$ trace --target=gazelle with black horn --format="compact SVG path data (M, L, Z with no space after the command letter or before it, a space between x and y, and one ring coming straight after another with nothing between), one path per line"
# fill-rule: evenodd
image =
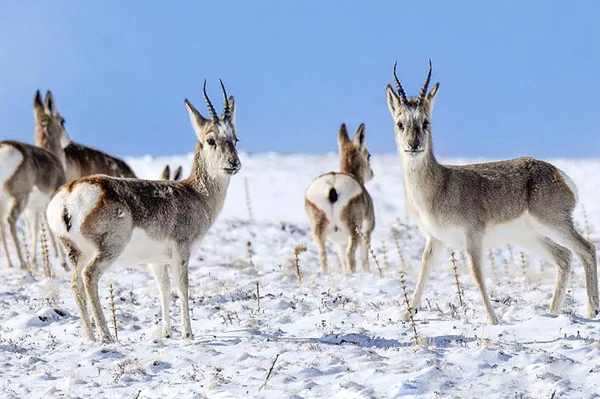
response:
M396 140L404 175L408 210L419 227L427 236L420 272L411 304L414 311L418 308L431 265L441 253L444 245L466 250L472 275L482 296L489 323L496 324L498 320L491 303L484 280L482 258L485 248L511 243L523 246L554 262L557 268L556 286L550 305L550 313L560 313L571 268L571 251L578 256L584 267L587 290L587 315L592 318L598 314L598 286L595 246L580 235L574 227L572 214L577 201L576 187L566 174L551 164L528 157L504 161L460 166L438 164L433 152L431 117L435 98L439 87L438 83L427 94L431 73L431 60L429 71L418 98L407 98L394 68L394 76L397 92L387 85L387 101L394 124Z
M328 264L325 244L328 237L334 242L342 268L351 273L356 271L355 252L360 245L363 270L369 270L368 255L371 234L375 225L373 202L364 185L368 181L373 178L373 173L369 163L370 155L365 144L365 124L360 125L354 138L350 140L345 124L341 124L338 140L340 155L340 172L331 172L320 176L312 182L306 190L305 201L305 207L311 226L314 239L318 246L321 270L324 274L328 272Z
M147 263L156 277L161 302L163 334L166 338L172 334L169 313L170 284L169 269L179 296L182 321L182 335L186 338L193 338L190 322L188 299L188 265L191 251L197 248L219 214L224 203L230 179L241 167L236 148L237 138L234 123L234 99L228 98L222 84L225 107L223 116L219 118L207 95L205 81L204 94L211 118L204 118L186 98L185 103L197 140L191 175L182 181L154 181L118 178L97 175L76 180L61 187L50 204L47 212L51 228L67 249L73 269L72 287L87 337L93 341L94 335L88 314L88 303L102 342L112 341L101 306L98 293L98 282L104 271L115 262L125 265Z
M65 161L64 154L60 145L58 132L60 125L54 116L55 112L53 101L47 101L44 105L39 91L37 91L34 100L35 134L37 147L17 141L4 141L0 143L0 232L4 249L6 254L9 266L12 266L7 243L5 229L5 221L8 226L20 264L21 268L26 268L26 262L17 233L17 222L20 215L24 212L32 233L34 255L37 233L37 213L45 214L46 208L56 190L66 181L63 167Z

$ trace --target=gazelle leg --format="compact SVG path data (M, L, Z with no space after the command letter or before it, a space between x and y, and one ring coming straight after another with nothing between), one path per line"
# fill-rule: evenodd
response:
M571 222L567 227L561 228L555 228L550 232L549 236L559 244L567 248L576 254L583 265L586 279L587 301L587 317L594 317L598 315L599 311L598 284L596 250L594 244L587 240L577 232Z
M411 307L414 313L417 312L420 305L423 292L426 282L430 273L431 267L436 261L443 246L442 242L435 238L430 236L427 240L421 259L421 267L411 302Z
M7 242L6 235L5 223L3 219L1 220L0 221L0 236L1 234L3 248L6 255L7 260L8 264L8 267L12 268L13 266L10 256Z
M67 256L71 264L72 274L71 287L80 316L86 337L91 341L95 341L94 333L92 327L87 308L87 303L83 280L82 277L83 261L81 258L81 252L77 249L73 243L64 238L60 240L67 251Z
M38 231L38 221L37 212L33 210L27 210L25 213L27 224L29 228L30 232L30 237L32 241L31 252L31 258L32 266L37 266L37 253Z
M563 305L565 294L571 271L571 251L547 237L542 236L538 239L536 244L530 247L531 249L548 260L556 265L556 280L554 293L549 308L549 312L556 314L560 313Z
M494 325L498 323L498 320L489 297L485 284L482 266L482 245L480 237L470 236L472 237L467 237L467 254L470 262L471 272L476 285L482 297L488 320L488 323Z
M93 317L97 328L100 334L102 342L107 343L114 342L110 334L101 305L98 290L98 285L100 278L104 271L110 264L115 257L113 253L101 247L96 254L86 266L82 270L84 286L87 297L90 302Z
M334 245L336 245L335 246L339 261L341 270L345 272L348 272L348 267L346 263L346 259L345 250L343 245L336 242Z
M9 229L17 254L20 263L21 269L27 269L27 265L24 259L20 246L20 242L17 233L17 222L22 210L24 205L24 201L20 201L13 197L12 201L8 216L7 221L9 225Z
M156 280L158 288L161 306L163 333L163 338L170 338L172 330L169 314L170 294L170 282L168 269L168 265L164 264L151 264L150 267Z
M188 271L189 261L189 249L185 248L180 248L174 251L174 257L172 265L173 273L173 282L177 290L179 296L182 327L182 335L187 339L193 339L194 337L191 329L189 307L189 275Z
M311 224L311 228L314 239L318 247L319 253L319 261L322 274L328 274L328 266L325 242L326 238L326 232L325 232L328 222L324 213L310 202L307 202L305 206Z
M360 250L362 266L364 271L368 271L370 270L369 263L369 255L368 248L370 244L370 237L371 233L369 232L363 232L364 238L364 239L360 238Z
M356 251L360 238L357 232L353 228L349 235L348 239L348 243L346 249L346 263L348 267L348 271L353 274L356 270Z

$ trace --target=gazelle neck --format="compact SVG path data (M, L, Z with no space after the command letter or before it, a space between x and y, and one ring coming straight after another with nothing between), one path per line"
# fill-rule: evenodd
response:
M351 159L347 159L345 156L340 159L340 172L348 174L353 176L360 184L364 184L363 178L363 174L361 173L361 169L360 165L355 164Z
M210 198L216 202L214 204L219 212L225 199L230 179L230 177L223 174L214 175L214 172L203 156L202 151L201 144L198 143L195 151L191 174L184 182L188 184L196 191L202 195Z
M35 136L36 140L36 146L44 149L50 152L56 156L59 160L63 168L66 169L66 157L63 148L60 143L60 141L52 132L48 131L49 127L45 125L36 127L36 135Z
M405 152L401 146L398 146L405 182L407 194L411 196L411 192L417 191L420 193L419 197L426 199L435 195L438 186L443 183L443 171L444 167L438 163L433 153L433 149L430 142L423 154L415 156Z

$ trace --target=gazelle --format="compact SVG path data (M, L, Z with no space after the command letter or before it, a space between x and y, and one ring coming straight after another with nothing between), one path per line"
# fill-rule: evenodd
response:
M224 109L222 116L218 116L206 93L206 80L204 86L204 96L211 118L204 118L186 98L185 105L197 137L196 148L191 175L182 181L154 181L119 178L97 175L76 180L61 187L49 205L47 213L51 228L67 250L73 270L72 287L87 338L95 340L87 309L87 303L91 304L92 314L102 341L110 342L111 338L98 296L98 282L105 270L113 263L128 264L148 263L157 280L162 311L163 335L168 338L171 333L169 314L169 266L177 289L181 308L182 333L185 338L193 338L190 322L188 300L188 264L191 251L199 245L221 211L231 176L237 173L241 167L236 148L237 138L234 123L234 98L227 97L223 83Z
M420 272L411 304L414 311L418 308L431 265L439 255L444 244L466 250L473 278L482 296L489 323L494 325L498 321L485 286L482 265L483 248L509 243L521 244L557 264L557 276L554 293L550 306L550 313L560 313L571 268L571 250L579 257L584 267L587 287L587 316L592 317L598 314L598 285L595 246L582 237L574 227L572 215L577 199L576 187L566 174L551 164L528 157L504 161L460 166L440 165L433 154L431 116L439 83L427 94L431 74L431 60L428 74L418 97L408 99L393 67L397 94L391 86L387 85L387 101L394 123L396 140L405 179L407 208L419 227L427 236Z
M373 178L373 173L369 163L370 155L365 145L365 125L361 123L353 140L349 138L345 124L341 124L338 139L340 154L340 173L332 172L320 176L312 182L306 190L305 201L305 207L319 251L320 265L323 273L328 273L328 264L325 243L328 236L335 244L341 266L348 272L355 272L356 268L355 255L357 246L360 242L363 270L369 270L368 257L368 246L370 242L370 237L375 225L373 201L363 184Z
M182 166L179 166L173 173L171 176L170 165L167 164L164 169L161 175L161 180L171 180L176 181L180 179L181 178L182 170Z
M54 111L52 100L44 105L39 91L37 90L34 101L34 113L36 124L36 141L38 147L15 141L6 141L0 142L0 214L1 222L0 231L9 266L12 267L5 234L4 221L6 221L17 253L21 268L26 268L26 264L17 234L17 222L20 215L24 210L34 237L37 237L37 213L45 213L47 205L58 188L65 182L64 166L64 153L60 144L58 132L59 126L53 115Z
M122 160L95 149L73 142L67 133L65 126L65 119L57 112L55 107L55 117L59 120L60 124L59 135L62 148L63 147L66 160L65 170L67 181L78 179L87 176L97 174L103 174L115 177L126 177L135 178L136 176L130 167ZM47 90L46 101L54 102L53 96L51 92Z

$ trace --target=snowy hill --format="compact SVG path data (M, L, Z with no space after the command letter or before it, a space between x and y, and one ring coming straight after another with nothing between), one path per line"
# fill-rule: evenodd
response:
M487 282L501 324L488 327L482 303L462 259L458 256L459 281L465 297L461 307L449 258L435 267L424 293L424 307L415 317L419 345L414 344L412 326L401 319L404 306L400 278L401 271L405 272L407 290L413 290L424 240L417 228L406 218L400 163L396 155L372 156L375 177L367 186L375 202L377 224L372 244L381 272L372 260L370 273L342 274L332 250L330 275L319 274L318 257L304 212L303 195L306 187L315 176L338 168L337 155L242 154L242 171L233 177L224 210L190 264L192 323L195 341L182 340L179 331L179 313L175 298L171 304L175 330L173 339L159 340L159 304L155 281L145 270L126 270L115 265L101 280L100 290L106 314L110 314L108 285L113 284L119 342L108 346L85 342L70 289L70 279L53 258L56 278L46 280L38 269L32 277L22 270L8 269L3 257L0 263L0 398L44 397L181 398L412 398L461 397L468 398L594 398L600 390L600 320L585 319L585 292L582 266L576 261L565 305L565 314L557 316L546 313L554 285L554 267L515 247L497 248L488 255ZM598 244L600 236L600 160L550 160L569 175L578 186L580 202L575 215L581 230ZM141 178L158 178L165 164L182 165L188 174L192 155L171 157L126 159ZM292 260L296 245L307 245L308 251L300 255L301 286L296 276ZM451 163L467 162L452 158Z

